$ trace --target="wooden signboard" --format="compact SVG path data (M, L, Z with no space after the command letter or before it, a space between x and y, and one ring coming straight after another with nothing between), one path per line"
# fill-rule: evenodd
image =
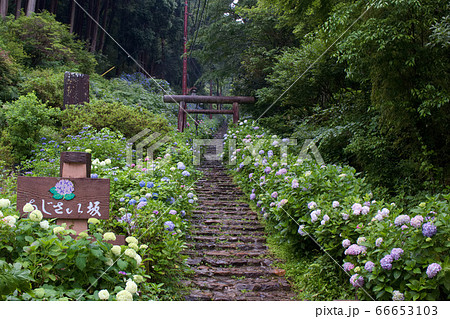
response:
M84 219L86 220L90 218L105 219L109 219L109 209L110 179L104 179L76 178L61 177L57 178L51 177L28 177L20 176L17 182L17 206L20 211L25 204L29 203L42 212L44 218L73 219Z
M82 74L69 72L65 72L64 81L64 90L63 109L65 109L67 105L78 105L86 103L89 103L89 75Z

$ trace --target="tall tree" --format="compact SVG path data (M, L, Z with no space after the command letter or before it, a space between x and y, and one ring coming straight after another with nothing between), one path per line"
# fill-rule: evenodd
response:
M29 16L33 13L35 12L36 6L36 1L38 0L28 0L27 6L26 15Z
M3 18L5 18L7 14L8 8L8 0L0 0L0 16Z

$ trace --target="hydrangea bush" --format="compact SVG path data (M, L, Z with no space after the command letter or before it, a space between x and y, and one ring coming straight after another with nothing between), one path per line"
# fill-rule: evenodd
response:
M297 147L298 153L292 152L294 141L276 136L249 122L244 121L228 130L225 139L229 167L239 185L248 195L249 200L257 206L268 228L280 242L288 243L295 251L307 251L321 247L339 263L348 276L348 281L358 292L358 296L363 299L392 300L447 300L450 292L449 265L449 194L438 195L408 211L392 203L373 198L369 185L356 172L352 167L318 163L300 152L301 148Z

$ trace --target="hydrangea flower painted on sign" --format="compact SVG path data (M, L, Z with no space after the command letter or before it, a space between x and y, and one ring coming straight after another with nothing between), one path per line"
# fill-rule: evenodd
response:
M63 199L67 200L71 200L76 197L75 196L74 191L75 190L74 185L70 180L64 179L62 179L56 183L56 185L49 190L53 195L53 198L59 200Z

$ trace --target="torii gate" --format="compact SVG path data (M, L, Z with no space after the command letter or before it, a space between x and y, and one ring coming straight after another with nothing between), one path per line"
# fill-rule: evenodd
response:
M187 113L206 114L233 114L233 123L237 123L239 119L239 104L250 104L255 103L255 97L239 96L209 96L187 95L164 95L163 100L166 103L172 103L176 102L179 103L178 120L178 131L183 132L186 124L186 117ZM233 106L231 110L214 109L186 109L186 103L202 103L225 104L232 104Z

